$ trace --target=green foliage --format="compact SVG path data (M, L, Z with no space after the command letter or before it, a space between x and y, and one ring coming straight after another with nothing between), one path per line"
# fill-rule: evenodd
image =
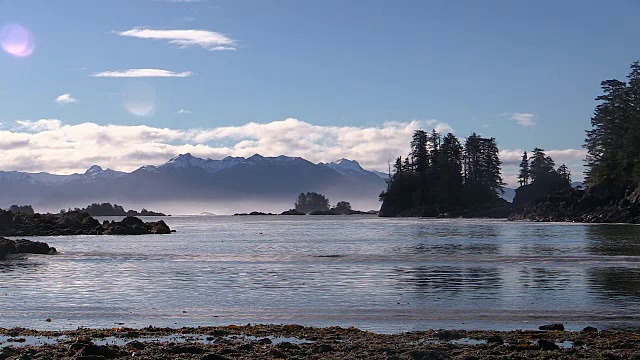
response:
M591 185L604 184L621 184L640 181L640 62L636 61L631 65L631 69L626 83L615 79L603 81L600 86L604 93L595 99L600 102L595 108L594 115L591 119L592 129L587 131L587 135L584 146L588 153L586 161L587 170L585 174L587 183Z
M414 134L411 143L411 154L406 158L398 157L394 164L394 172L389 181L387 190L380 195L385 214L396 214L413 209L429 209L425 212L437 214L448 209L488 203L496 201L498 193L502 192L503 183L500 172L501 166L496 142L494 138L483 138L474 133L468 138L463 147L455 135L450 133L443 137L435 131L429 133L418 129Z
M314 211L328 211L330 208L329 201L324 195L313 192L308 192L306 193L300 193L298 197L297 202L293 205L295 206L295 210L309 214Z

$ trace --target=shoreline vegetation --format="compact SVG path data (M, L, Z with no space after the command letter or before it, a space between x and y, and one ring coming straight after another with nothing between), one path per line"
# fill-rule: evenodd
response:
M416 130L410 144L411 152L404 158L398 157L393 166L394 170L387 183L387 189L381 193L381 217L458 217L501 218L547 222L619 223L640 223L640 61L632 63L627 82L608 80L601 82L603 94L595 99L599 102L591 120L592 129L587 130L584 147L587 151L585 187L571 188L571 172L565 164L559 166L540 148L533 149L530 159L528 152L523 153L518 176L519 184L512 204L498 197L505 192L496 138L486 138L473 133L463 143L452 133L443 136L435 131L428 133L422 130Z
M328 327L324 328L306 327L298 325L260 325L203 327L195 328L160 328L150 327L139 329L124 328L98 329L81 328L68 331L38 331L20 328L12 329L0 329L0 339L5 342L0 349L0 358L51 358L122 359L134 357L148 359L199 359L203 360L297 358L322 359L327 358L396 359L443 359L514 358L564 359L575 358L634 359L640 356L640 334L637 330L629 331L606 330L602 331L589 327L577 332L563 331L561 324L544 327L550 330L530 331L490 331L432 330L394 334L379 334L352 328Z

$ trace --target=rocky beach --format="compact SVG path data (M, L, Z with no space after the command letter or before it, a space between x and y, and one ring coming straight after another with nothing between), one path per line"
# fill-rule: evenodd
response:
M567 332L560 330L516 331L502 332L490 331L433 330L395 334L379 334L352 328L329 327L325 328L315 328L296 325L253 325L239 326L231 325L222 327L176 328L152 328L134 329L117 327L110 329L81 329L70 331L37 331L25 329L0 329L0 359L128 359L132 358L155 359L206 359L210 360L235 359L403 359L571 359L579 358L600 359L637 359L640 355L640 334L636 331L608 330L602 331L589 327L577 332ZM553 329L563 329L557 325L547 327Z

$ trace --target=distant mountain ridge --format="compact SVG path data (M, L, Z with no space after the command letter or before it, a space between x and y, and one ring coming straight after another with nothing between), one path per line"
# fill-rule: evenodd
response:
M343 159L330 163L313 163L302 158L285 156L267 157L256 154L250 157L228 157L218 160L199 158L187 153L173 157L163 164L143 166L129 173L103 168L97 165L91 166L85 173L65 175L11 171L0 171L0 207L7 207L12 204L31 204L38 208L57 209L95 202L120 202L132 207L137 205L148 206L165 202L178 202L219 203L239 201L274 201L292 204L298 193L309 191L323 192L333 201L346 200L356 204L360 200L366 204L360 206L366 209L378 207L378 195L386 186L384 178L375 172L363 169L356 160Z

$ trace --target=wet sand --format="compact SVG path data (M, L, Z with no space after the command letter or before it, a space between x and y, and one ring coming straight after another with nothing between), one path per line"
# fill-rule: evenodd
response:
M221 327L181 328L177 329L152 327L140 329L119 328L107 329L81 329L69 331L38 331L18 328L10 329L0 329L0 359L129 359L133 358L148 359L368 359L570 359L578 358L599 359L640 359L640 330L619 330L567 332L563 331L478 331L434 330L396 334L378 334L351 328L330 327L326 328L316 328L293 325L257 325Z

